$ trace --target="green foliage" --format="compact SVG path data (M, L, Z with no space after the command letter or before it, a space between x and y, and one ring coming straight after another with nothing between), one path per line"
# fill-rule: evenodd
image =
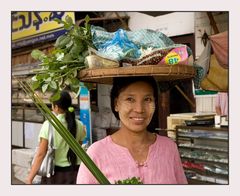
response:
M85 26L78 26L74 24L71 17L66 16L65 21L59 19L55 19L55 21L63 25L63 26L67 31L67 33L58 37L54 45L54 49L48 54L44 54L41 50L33 50L31 54L34 59L40 61L40 69L34 70L35 75L33 76L31 85L34 90L39 89L44 93L48 91L56 92L52 99L53 100L58 97L60 91L66 88L70 88L77 96L79 92L80 86L80 81L77 76L78 70L85 68L84 62L85 58L88 54L88 46L93 47L90 26L88 23L90 18L87 15L85 18Z
M136 184L143 184L140 179L138 176L138 178L136 177L131 177L133 178L128 178L124 180L119 180L114 183L117 184L133 184L131 185Z

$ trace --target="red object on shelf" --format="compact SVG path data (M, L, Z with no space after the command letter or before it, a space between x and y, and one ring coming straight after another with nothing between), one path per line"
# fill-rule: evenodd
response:
M203 164L188 162L190 161L185 161L182 163L184 168L193 169L197 169L202 171L206 170L204 168L204 165Z

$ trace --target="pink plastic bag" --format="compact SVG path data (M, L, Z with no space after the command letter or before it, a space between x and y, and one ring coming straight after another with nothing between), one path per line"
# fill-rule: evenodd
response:
M177 64L181 64L188 65L188 57L187 46L182 46L174 48L160 61L159 65L160 64L173 65Z

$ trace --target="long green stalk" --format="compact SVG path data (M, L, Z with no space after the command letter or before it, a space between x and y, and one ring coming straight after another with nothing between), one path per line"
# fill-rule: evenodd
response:
M57 118L51 111L48 107L41 99L33 90L28 83L24 84L24 82L18 80L20 84L28 96L32 99L34 103L41 112L52 125L64 139L67 143L69 146L74 152L81 160L95 177L101 185L102 184L111 184L108 180L84 150L72 135Z

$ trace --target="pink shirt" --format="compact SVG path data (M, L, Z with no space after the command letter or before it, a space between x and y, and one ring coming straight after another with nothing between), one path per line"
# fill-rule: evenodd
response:
M143 165L138 165L132 157L127 148L118 145L113 142L110 136L108 136L103 139L92 144L89 148L87 152L92 159L99 168L107 178L112 185L116 181L134 177L140 177L141 181L145 184L187 184L187 182L182 165L177 147L175 143L169 138L157 135L156 141L149 147L149 151L147 159ZM82 162L79 169L77 179L77 184L98 184L98 183L94 176L90 172Z

